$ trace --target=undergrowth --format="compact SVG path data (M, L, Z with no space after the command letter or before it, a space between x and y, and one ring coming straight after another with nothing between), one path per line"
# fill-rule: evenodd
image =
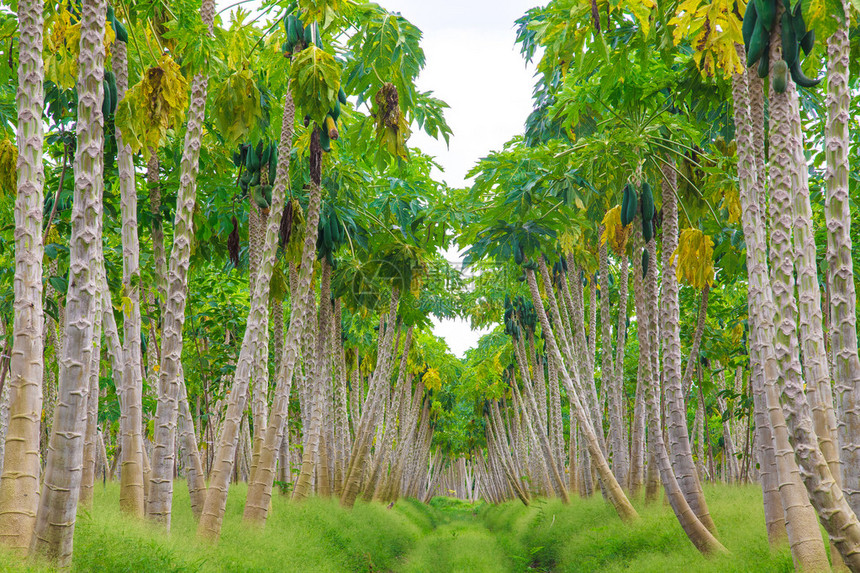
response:
M116 483L97 487L93 509L79 512L75 537L73 571L127 572L223 572L268 571L293 572L501 572L505 571L612 572L789 572L794 570L788 548L773 550L767 544L760 490L757 486L715 486L706 488L706 498L720 538L731 554L703 558L687 539L669 507L661 502L649 504L634 501L642 519L632 524L622 523L609 505L600 498L572 499L569 507L556 500L537 499L528 507L514 501L499 505L473 504L450 498L435 498L427 505L414 500L400 500L389 510L385 504L358 502L353 510L343 510L335 499L309 499L298 504L281 495L273 496L271 513L264 529L246 525L241 518L247 488L242 484L231 486L221 539L216 545L198 540L185 482L175 483L174 512L169 536L159 526L126 518L118 508L119 487ZM45 566L0 553L0 572L45 571Z

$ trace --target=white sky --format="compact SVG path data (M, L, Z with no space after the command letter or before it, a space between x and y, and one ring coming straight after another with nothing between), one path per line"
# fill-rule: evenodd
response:
M425 33L422 44L426 58L426 67L418 79L419 90L434 90L435 95L450 105L446 118L454 133L447 149L443 140L438 142L422 133L414 133L409 143L436 157L445 172L436 175L453 187L466 186L465 175L478 159L499 148L515 135L522 133L525 120L532 108L531 98L534 70L533 65L527 68L515 44L514 21L538 2L534 0L438 0L431 2L424 0L381 0L380 4L390 10L399 12ZM444 338L455 355L461 358L487 331L473 331L466 320L434 320L434 334ZM448 258L456 258L456 252L450 252Z
M443 140L437 141L421 132L415 132L409 142L410 147L418 147L435 158L445 171L435 175L452 187L466 186L465 174L480 158L497 149L514 136L523 132L525 120L532 109L531 96L533 84L534 66L526 66L515 43L514 21L539 2L531 0L376 0L386 9L399 12L422 31L426 65L417 82L421 91L433 90L435 96L451 105L444 115L453 132L448 149ZM472 331L465 320L434 321L434 333L445 339L454 354L461 358L486 331ZM218 0L218 10L228 6L235 0ZM447 255L453 260L458 258L455 249Z

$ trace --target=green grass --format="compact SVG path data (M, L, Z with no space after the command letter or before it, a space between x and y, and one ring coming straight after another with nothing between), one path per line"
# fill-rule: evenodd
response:
M262 530L243 524L242 512L246 489L242 484L231 487L221 541L216 545L198 541L184 482L176 482L172 533L166 537L159 527L125 518L118 509L118 484L97 487L93 511L78 514L73 569L77 571L182 572L192 571L377 572L437 572L568 571L705 572L794 571L788 549L770 550L766 539L760 489L756 486L706 488L706 496L721 539L731 555L703 558L689 543L669 507L660 502L649 505L635 503L642 519L633 524L623 524L600 496L587 500L573 499L568 507L555 500L536 500L529 508L516 501L500 505L472 504L449 498L436 498L427 504L402 499L390 511L385 505L358 503L352 511L343 510L335 500L311 499L297 505L276 494L267 527ZM0 554L0 571L43 571L37 564L21 565L17 558Z
M558 500L537 500L528 509L520 503L511 502L497 506L487 506L482 512L482 517L487 526L507 549L510 559L516 563L516 570L603 572L631 571L642 572L717 572L721 573L758 571L777 572L794 570L788 547L772 552L767 543L760 487L752 485L740 487L720 486L706 488L706 498L717 527L719 538L731 555L704 557L689 542L669 506L660 502L647 505L636 503L641 519L631 525L622 523L611 508L599 496L586 500L574 499L567 508Z

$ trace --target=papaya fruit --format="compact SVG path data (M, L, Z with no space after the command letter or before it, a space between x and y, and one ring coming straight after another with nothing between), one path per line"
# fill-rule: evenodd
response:
M313 24L308 24L303 31L303 38L305 45L310 46L313 42Z
M338 100L340 103L345 105L347 102L347 97L343 87L340 87L338 93Z
M793 65L789 67L791 76L795 83L799 86L807 88L811 88L817 86L821 81L821 79L813 79L806 77L800 66L799 60L796 60Z
M325 128L324 130L328 132L328 135L331 140L338 140L338 132L334 118L329 113L325 119Z
M654 229L653 225L653 221L645 221L643 218L642 225L643 233L643 237L646 243L651 241L654 235L653 229Z
M110 90L106 76L103 80L103 90L102 113L105 118L110 115L110 107L111 103L110 98Z
M742 33L745 49L749 52L749 46L756 24L758 17L754 1L749 1L743 18L742 27Z
M791 20L796 36L798 40L802 39L808 31L802 13L802 2L798 2L792 14Z
M649 253L647 249L643 249L641 262L642 266L642 276L644 279L647 275L649 263Z
M761 17L757 21L750 39L749 48L747 52L747 59L746 63L747 67L751 67L766 53L766 49L769 43L769 33L762 22Z
M782 13L781 24L782 58L789 67L797 60L799 49L798 41L788 11Z
M269 168L268 179L271 184L275 184L274 183L277 173L277 167L278 151L276 143L272 143L272 147L268 164Z
M653 219L655 212L655 208L652 188L647 182L643 182L641 188L641 199L640 203L641 207L641 213L643 220L649 222Z
M769 50L769 41L764 50L764 56L759 58L759 62L757 70L757 74L759 78L764 78L768 76L769 72L769 58L768 54Z
M514 262L519 266L523 264L524 260L524 251L519 245L515 245L514 252Z
M321 149L325 152L330 152L331 150L329 132L324 128L320 130L320 143Z
M334 107L330 111L329 113L334 120L338 121L342 111L340 102L336 100Z
M756 4L756 9L759 20L766 31L768 32L772 31L776 17L776 0L753 0Z
M124 25L115 19L113 21L115 34L116 36L116 40L123 43L128 43L128 33Z
M269 205L266 201L263 191L261 186L256 186L251 188L251 197L258 208L263 209L268 209Z
M773 67L771 77L771 81L774 91L780 94L785 92L788 84L789 69L785 60L778 60Z
M803 51L805 55L809 55L812 51L814 47L815 43L815 30L810 30L800 39L800 46Z
M630 183L627 183L624 188L623 194L621 216L621 223L625 226L629 225L635 217L638 206L638 198L634 189Z

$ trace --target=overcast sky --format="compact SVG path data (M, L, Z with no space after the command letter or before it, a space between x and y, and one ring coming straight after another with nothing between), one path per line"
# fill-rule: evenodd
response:
M537 2L520 0L492 1L486 0L383 0L379 3L390 10L399 12L424 32L423 46L427 65L418 80L420 90L433 90L437 96L450 105L446 118L454 133L449 148L421 133L415 133L409 143L436 157L444 172L437 175L453 187L466 186L465 175L478 159L499 148L515 135L522 133L525 119L530 114L534 67L527 67L515 44L514 21ZM486 331L472 331L467 321L459 320L434 321L434 332L445 339L454 354L461 358Z
M530 112L534 67L526 66L515 44L514 21L539 2L532 0L376 0L386 9L399 12L423 32L422 46L426 56L426 66L418 79L418 86L421 91L433 90L435 96L451 105L444 115L453 131L449 149L443 140L437 141L420 132L414 133L408 144L434 156L445 172L435 175L452 187L466 187L465 175L478 159L497 149L514 136L522 133L525 120ZM448 320L441 323L435 321L434 333L445 338L455 355L462 357L467 349L475 346L483 332L472 332L467 321ZM232 0L217 0L219 10L230 5ZM457 259L457 252L453 249L448 258Z

